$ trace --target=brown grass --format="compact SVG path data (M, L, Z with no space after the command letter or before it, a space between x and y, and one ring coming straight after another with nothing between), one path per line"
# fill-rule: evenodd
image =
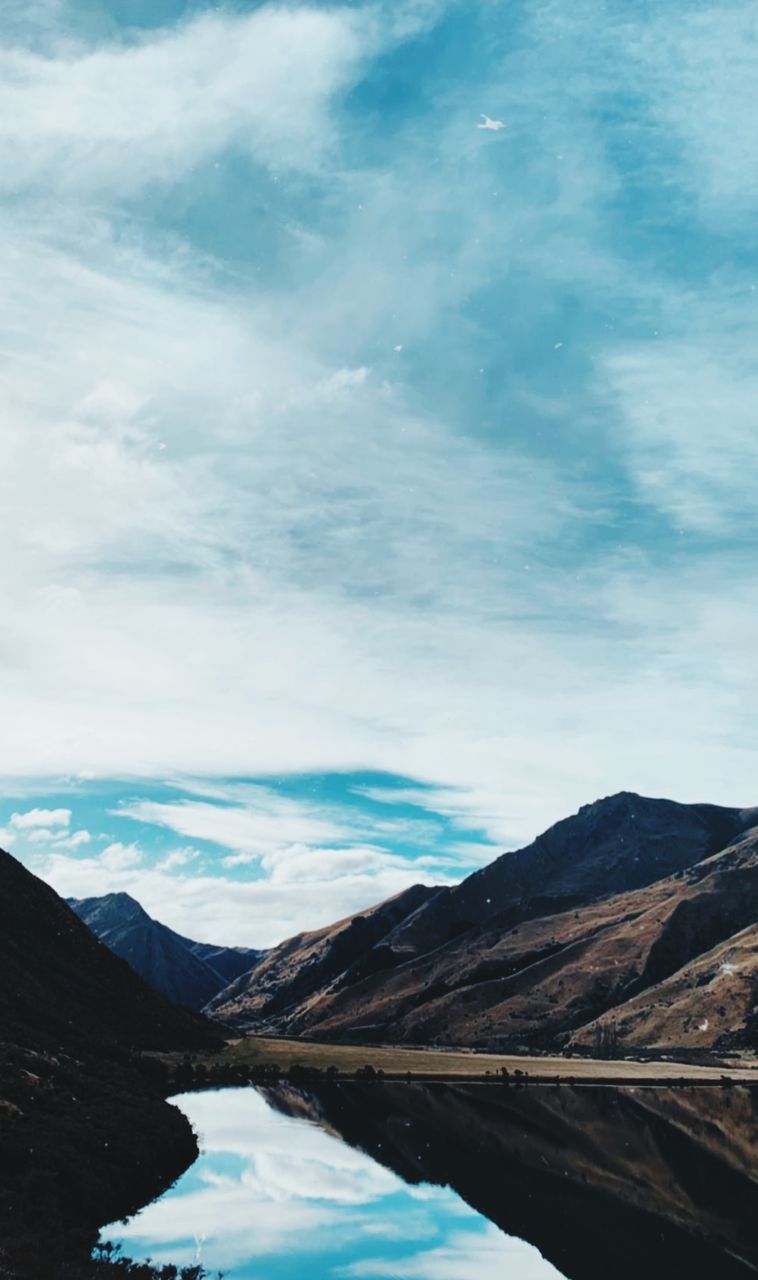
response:
M323 1070L334 1065L340 1073L349 1074L368 1064L384 1071L387 1076L403 1077L409 1072L415 1077L457 1079L481 1078L488 1071L496 1075L504 1066L509 1072L524 1071L533 1079L570 1079L600 1083L664 1081L685 1079L693 1083L717 1082L726 1074L730 1079L758 1083L758 1065L737 1065L733 1060L715 1068L675 1062L607 1061L580 1058L511 1056L455 1050L412 1049L384 1046L352 1046L250 1036L230 1043L220 1053L204 1055L202 1061L209 1067L223 1064L253 1066L277 1063L283 1071L294 1065L314 1067Z

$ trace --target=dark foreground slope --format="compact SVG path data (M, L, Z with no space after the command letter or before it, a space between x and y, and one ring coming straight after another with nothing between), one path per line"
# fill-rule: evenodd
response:
M690 1280L755 1280L758 1268L758 1093L747 1089L519 1089L490 1086L423 1086L345 1084L298 1090L286 1085L266 1092L270 1103L286 1113L308 1118L367 1153L408 1182L448 1186L505 1232L531 1242L569 1280L629 1280L682 1276Z
M183 937L151 917L134 898L125 893L114 893L98 897L67 900L69 906L100 940L131 966L138 974L170 1000L199 1011L227 985L249 970L261 959L263 951L246 948L224 947L201 943Z
M141 980L125 962L105 948L54 891L8 854L0 851L0 1025L4 1039L30 1046L64 1043L143 1049L207 1045L214 1033L203 1017L175 1007Z
M181 1114L164 1102L147 1064L140 1059L141 1050L214 1047L220 1034L202 1017L171 1005L101 944L54 892L0 850L0 1276L57 1277L65 1259L86 1255L101 1224L128 1213L169 1184L196 1155L195 1138Z
M742 833L755 820L755 813L621 795L588 807L546 833L525 850L504 856L454 889L434 892L347 968L333 967L324 979L310 966L300 938L284 944L214 1004L222 1016L265 1033L384 1043L468 1045L503 1050L521 1047L559 1049L571 1039L590 1051L603 1015L616 1019L621 1045L698 1050L753 1043L752 995L758 976L748 931L758 917L758 835ZM658 986L702 960L692 980L709 1012L658 993ZM671 1013L645 1019L643 1012L655 1003ZM636 999L633 1019L621 1016L628 1002Z

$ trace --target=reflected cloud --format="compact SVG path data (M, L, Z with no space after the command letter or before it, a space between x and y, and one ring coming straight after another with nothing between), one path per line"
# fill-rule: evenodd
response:
M349 1266L340 1274L355 1280L438 1280L501 1280L505 1274L512 1280L561 1280L561 1274L539 1254L537 1249L525 1242L505 1237L492 1226L481 1232L461 1232L453 1236L442 1246L387 1263L379 1259L366 1259Z
M446 1188L407 1185L400 1177L310 1121L289 1117L271 1109L260 1094L248 1088L181 1095L176 1101L198 1132L201 1158L165 1197L146 1208L126 1224L104 1230L105 1238L121 1240L130 1256L150 1256L158 1262L190 1263L199 1255L207 1267L227 1269L239 1280L260 1276L259 1261L265 1257L277 1276L301 1277L304 1257L322 1276L403 1276L486 1280L511 1259L537 1253L520 1245L492 1229ZM543 1280L558 1274L552 1269L515 1271L518 1280Z

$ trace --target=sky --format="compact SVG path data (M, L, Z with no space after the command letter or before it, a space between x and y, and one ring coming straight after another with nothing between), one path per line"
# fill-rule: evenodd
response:
M125 0L6 0L0 25L0 708L0 842L66 895L128 890L164 921L199 939L263 945L360 909L418 880L448 884L592 799L623 789L686 800L755 805L756 653L758 166L751 122L758 61L758 12L746 4L627 0L405 0L301 5Z

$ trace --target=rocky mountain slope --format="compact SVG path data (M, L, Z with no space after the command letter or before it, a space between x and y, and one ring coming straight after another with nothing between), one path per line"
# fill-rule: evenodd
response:
M216 946L187 939L150 917L137 901L126 893L114 893L100 897L67 900L68 905L108 948L127 962L143 978L174 1003L200 1010L223 988L254 966L264 954L260 950Z
M332 962L313 967L303 938L289 940L213 1003L220 1015L254 1029L326 1039L465 1045L494 1048L575 1046L592 1050L603 1035L620 1046L696 1050L752 1043L756 1029L752 1008L758 968L750 943L758 911L758 831L749 832L758 814L704 805L688 806L623 794L587 806L518 852L504 855L454 889L432 892L349 965ZM322 930L319 945L329 951L332 935Z
M322 929L297 935L268 952L256 966L220 993L207 1007L217 1013L221 1007L236 1014L243 1009L245 1018L270 1017L282 1013L286 1018L288 1010L299 1001L306 1001L317 991L321 991L335 982L357 983L380 952L385 939L398 925L438 891L417 884L388 900L359 914Z
M57 894L4 852L0 852L0 1277L59 1278L66 1259L87 1258L99 1225L129 1213L168 1185L196 1155L196 1140L182 1114L165 1103L141 1050L212 1048L220 1043L219 1030L199 1015L171 1004L100 943Z

